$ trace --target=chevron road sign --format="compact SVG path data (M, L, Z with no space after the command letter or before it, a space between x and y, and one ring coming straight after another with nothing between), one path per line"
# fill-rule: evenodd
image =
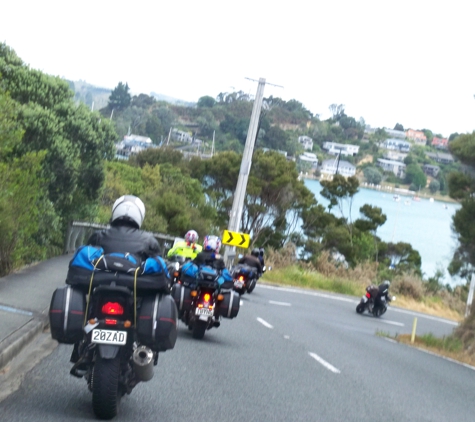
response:
M233 232L226 230L224 230L222 240L223 238L223 244L234 246L241 248L246 249L249 247L250 243L250 236L249 234Z

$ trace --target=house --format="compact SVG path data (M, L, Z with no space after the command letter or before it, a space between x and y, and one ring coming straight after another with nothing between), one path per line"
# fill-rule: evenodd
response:
M423 172L428 175L433 177L437 177L438 173L439 175L440 167L438 166L426 164L422 166L422 168Z
M342 175L346 177L354 176L356 173L356 167L352 164L347 161L343 160L333 159L329 159L322 162L321 173L333 175L337 173Z
M410 129L406 131L406 135L407 139L412 140L417 145L425 146L427 141L427 138L424 132L422 131Z
M399 139L395 138L391 138L384 141L381 146L384 148L391 150L398 150L401 152L409 152L411 145L409 142Z
M454 157L450 154L446 153L437 152L433 153L427 153L426 155L430 158L437 162L444 164L449 164L454 162L455 161Z
M447 149L448 147L448 139L446 138L442 138L434 137L431 143L431 145L437 147L435 148L443 149Z
M193 137L187 132L181 131L176 129L172 129L170 133L170 137L174 140L180 142L188 143L192 143L193 141Z
M395 150L388 150L384 153L383 157L384 159L398 161L403 162L405 158L406 158L408 154Z
M151 138L137 135L132 134L124 136L123 141L124 142L128 142L138 144L152 144L152 142Z
M299 156L299 160L302 162L306 162L310 163L313 169L316 169L318 165L318 159L316 155L317 154L306 152Z
M402 140L406 139L406 133L403 131L386 128L384 128L384 131L392 138L402 139Z
M298 138L298 142L302 144L304 148L304 150L310 150L310 152L313 148L313 139L307 136L299 136Z
M395 174L396 177L400 178L404 178L405 176L405 171L406 165L403 163L399 161L390 160L382 159L378 159L377 162L378 166L382 168L384 172L385 171L389 171Z
M359 146L350 144L342 144L331 142L325 142L323 145L323 149L327 151L327 153L334 155L339 155L339 154L347 156L354 156L358 154L359 150Z

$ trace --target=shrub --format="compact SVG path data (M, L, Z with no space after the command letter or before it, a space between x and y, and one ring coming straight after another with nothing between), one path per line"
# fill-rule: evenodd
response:
M424 294L424 287L423 282L420 277L419 277L413 273L409 273L407 274L403 274L396 276L391 284L391 293L398 294L418 300L422 298Z

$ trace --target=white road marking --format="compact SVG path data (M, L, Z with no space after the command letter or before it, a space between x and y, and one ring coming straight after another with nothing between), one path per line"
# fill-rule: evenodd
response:
M386 323L387 324L399 326L404 327L405 325L406 324L394 321L390 321L383 319L378 319L378 322Z
M259 322L263 325L268 328L273 329L273 326L261 318L258 317L257 320Z
M329 363L324 360L316 354L311 352L308 352L310 356L326 368L331 371L338 374L342 372L341 371L333 366Z
M316 292L306 290L302 289L279 287L267 285L260 283L260 288L264 288L274 290L293 293L302 294L310 296L320 297L335 300L357 304L360 302L352 299ZM455 326L459 326L458 322L429 315L406 310L392 306L390 309L390 312L398 312L420 317L444 323Z
M280 302L271 300L269 300L269 303L272 304L283 306L291 306L291 303L284 302Z

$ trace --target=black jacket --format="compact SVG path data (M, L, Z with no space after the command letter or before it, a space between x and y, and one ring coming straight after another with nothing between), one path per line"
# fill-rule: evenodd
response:
M238 264L243 264L251 267L256 269L259 275L260 274L262 273L262 266L258 258L252 255L246 255L239 259Z
M116 252L129 253L138 255L143 259L153 256L160 255L160 248L157 240L152 234L123 223L123 224L110 227L111 228L98 231L92 234L88 240L87 244L95 246L101 246L106 254Z
M218 270L222 270L226 267L223 259L219 255L212 251L202 251L194 258L193 262L198 266L205 265L209 265Z

